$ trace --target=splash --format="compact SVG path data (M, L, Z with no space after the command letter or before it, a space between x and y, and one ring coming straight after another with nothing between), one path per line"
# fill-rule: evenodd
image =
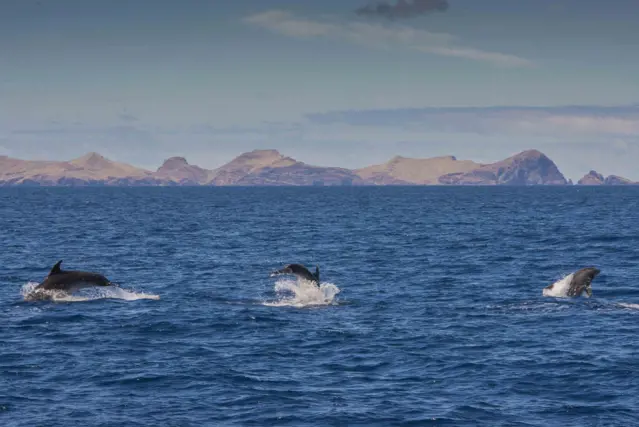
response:
M543 296L556 297L566 297L574 274L573 272L565 277L555 282L551 289L545 288L543 289L542 294ZM583 296L588 297L584 292Z
M616 305L623 308L626 308L634 310L639 310L639 304L631 303L617 303Z
M117 299L129 301L142 300L140 299L160 300L159 295L140 293L135 292L116 287L92 288L83 289L76 294L70 294L62 291L44 290L34 290L38 283L30 282L22 286L21 293L25 301L29 301L46 300L58 302L80 302L104 299Z
M312 282L301 279L297 281L289 280L278 280L275 284L275 292L283 295L279 300L270 302L264 302L264 305L277 307L288 306L299 308L313 306L330 305L334 304L335 297L341 291L338 287L330 283L322 283L319 288Z

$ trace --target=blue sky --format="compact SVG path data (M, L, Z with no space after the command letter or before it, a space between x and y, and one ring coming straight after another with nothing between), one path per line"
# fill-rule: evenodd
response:
M212 169L246 150L272 147L307 163L355 167L384 162L394 155L425 157L448 154L484 162L499 160L527 148L537 148L549 155L574 180L593 168L605 174L615 173L639 180L639 36L639 3L634 0L421 0L424 10L443 1L449 7L423 12L359 14L355 11L370 4L365 0L185 0L180 2L164 0L5 0L0 3L0 154L29 159L69 159L94 150L114 159L153 169L171 155L185 155L191 162ZM396 0L386 10L400 10Z

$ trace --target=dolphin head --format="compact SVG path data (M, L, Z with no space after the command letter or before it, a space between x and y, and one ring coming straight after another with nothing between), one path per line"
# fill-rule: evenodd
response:
M306 280L319 282L319 267L316 267L316 272L314 274L301 264L288 264L281 269L274 271L271 275L272 277L283 274L291 274L302 278Z
M586 268L582 271L586 274L587 277L584 289L584 291L588 297L591 297L593 293L592 288L592 281L601 271L600 269L593 267L588 267L590 268Z
M291 274L293 273L292 269L290 265L286 265L286 266L278 270L273 271L270 276L274 276L286 274Z

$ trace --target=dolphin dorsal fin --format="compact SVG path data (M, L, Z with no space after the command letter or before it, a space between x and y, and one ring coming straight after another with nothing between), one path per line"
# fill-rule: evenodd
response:
M63 261L61 260L54 265L49 274L49 276L58 274L62 273L60 266Z

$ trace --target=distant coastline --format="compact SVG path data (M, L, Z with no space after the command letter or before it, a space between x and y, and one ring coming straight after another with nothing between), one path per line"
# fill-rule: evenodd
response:
M527 150L496 163L482 164L449 156L419 159L396 156L385 163L354 170L342 168L313 166L283 155L276 150L255 150L241 155L213 171L189 164L184 157L170 157L155 172L110 160L97 153L90 153L80 158L68 161L30 161L0 156L0 186L80 187L183 186L420 186L521 186L543 185L562 186L573 185L572 181L566 179L549 157L537 150ZM639 183L614 175L605 177L595 171L591 171L576 183L582 186L617 185L639 185Z

